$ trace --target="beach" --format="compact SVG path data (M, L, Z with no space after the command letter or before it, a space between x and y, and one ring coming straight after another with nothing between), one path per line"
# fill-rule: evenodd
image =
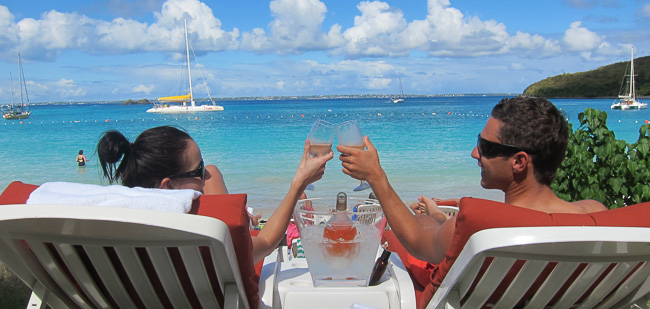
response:
M97 184L108 184L101 176L101 170L95 151L96 144L103 131L118 129L133 141L141 131L155 126L174 125L187 130L200 146L206 164L215 164L221 169L230 193L247 193L249 206L263 212L264 217L268 217L285 195L300 159L304 142L314 121L321 118L336 124L351 119L358 120L363 134L368 136L379 152L381 162L395 190L405 202L413 202L421 195L444 198L454 198L466 196L502 200L502 192L480 188L480 169L470 154L476 143L476 137L485 123L493 106L500 100L501 96L408 97L405 102L394 104L385 99L370 98L363 99L220 101L225 110L220 112L178 115L160 115L144 113L151 106L108 104L33 105L33 116L22 121L5 121L0 124L0 142L3 146L0 152L0 187L5 188L12 181L40 184L51 181L66 181ZM571 123L576 123L578 113L589 107L608 111L608 125L618 138L633 142L637 140L639 127L650 117L647 111L610 111L611 99L560 99L552 101L565 112ZM367 196L370 191L351 192L360 182L342 173L335 140L334 145L335 158L328 163L323 179L315 183L316 191L307 191L308 197L334 196L341 191L353 196ZM74 159L81 148L89 160L85 167L78 167Z

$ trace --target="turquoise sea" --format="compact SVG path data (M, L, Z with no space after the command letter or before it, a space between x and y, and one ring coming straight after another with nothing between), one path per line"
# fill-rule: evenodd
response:
M159 125L174 125L186 129L198 143L207 164L216 164L223 172L230 193L247 193L249 206L261 210L267 218L285 195L301 156L303 143L315 119L324 119L334 123L357 119L364 134L368 135L379 151L381 162L393 186L405 202L415 201L419 195L447 198L470 196L502 200L502 192L481 189L479 182L480 171L475 160L470 157L477 135L487 120L490 110L502 98L495 96L453 96L408 98L403 103L393 104L384 99L263 100L253 101L218 101L226 109L220 112L180 115L159 115L144 113L150 106L109 104L32 105L32 117L24 120L0 120L0 189L15 180L36 184L52 181L66 181L99 184L108 184L102 177L95 151L96 144L101 134L110 129L120 130L133 140L142 130ZM557 99L552 101L565 112L572 123L576 123L578 113L589 107L608 111L608 127L615 131L617 137L632 142L637 141L639 128L650 116L650 111L610 111L611 99ZM341 190L353 196L367 196L368 190L356 195L351 191L359 182L343 174L336 150L335 158L328 163L325 176L315 184L316 191L306 191L309 197L333 196ZM90 161L85 168L78 168L74 159L82 148Z

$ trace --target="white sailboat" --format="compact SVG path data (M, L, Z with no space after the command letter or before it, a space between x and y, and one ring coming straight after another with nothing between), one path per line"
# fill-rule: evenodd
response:
M5 119L26 119L31 115L31 111L28 104L29 102L26 85L24 77L20 55L18 52L19 77L20 89L20 99L21 97L20 105L14 104L13 99L13 80L10 72L11 94L11 103L8 105L2 106L2 117ZM23 96L23 88L24 92L25 96Z
M401 77L398 77L399 81L400 89L400 93L398 96L394 96L390 99L392 103L399 103L404 101L404 97L403 90L402 86Z
M625 91L620 94L618 99L611 105L611 109L629 110L634 109L647 109L648 104L639 102L636 98L635 85L634 60L634 52L632 47L630 66L630 71L629 80L623 82L622 88ZM627 87L624 86L627 85Z
M154 104L154 106L145 112L152 113L175 114L182 113L207 112L220 111L224 110L223 106L216 105L208 93L212 105L203 105L197 106L194 99L192 84L191 67L190 60L189 45L187 31L187 23L185 20L185 35L186 49L187 67L189 82L189 93L186 95L171 96L158 98L158 103ZM181 103L180 105L169 103Z

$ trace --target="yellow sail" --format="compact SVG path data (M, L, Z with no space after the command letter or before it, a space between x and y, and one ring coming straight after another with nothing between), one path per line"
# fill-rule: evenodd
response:
M189 102L191 97L190 93L186 94L188 95L173 96L163 97L159 97L158 100L164 102Z

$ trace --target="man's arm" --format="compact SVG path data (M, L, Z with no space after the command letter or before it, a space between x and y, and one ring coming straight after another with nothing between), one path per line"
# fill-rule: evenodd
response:
M380 165L377 151L366 135L365 140L366 151L338 145L337 150L342 153L340 157L343 168L343 172L358 180L367 180L380 203L390 225L395 234L407 251L416 258L434 263L440 262L444 257L445 252L449 245L455 224L455 218L445 221L436 216L413 215L396 193L390 184L385 173Z

